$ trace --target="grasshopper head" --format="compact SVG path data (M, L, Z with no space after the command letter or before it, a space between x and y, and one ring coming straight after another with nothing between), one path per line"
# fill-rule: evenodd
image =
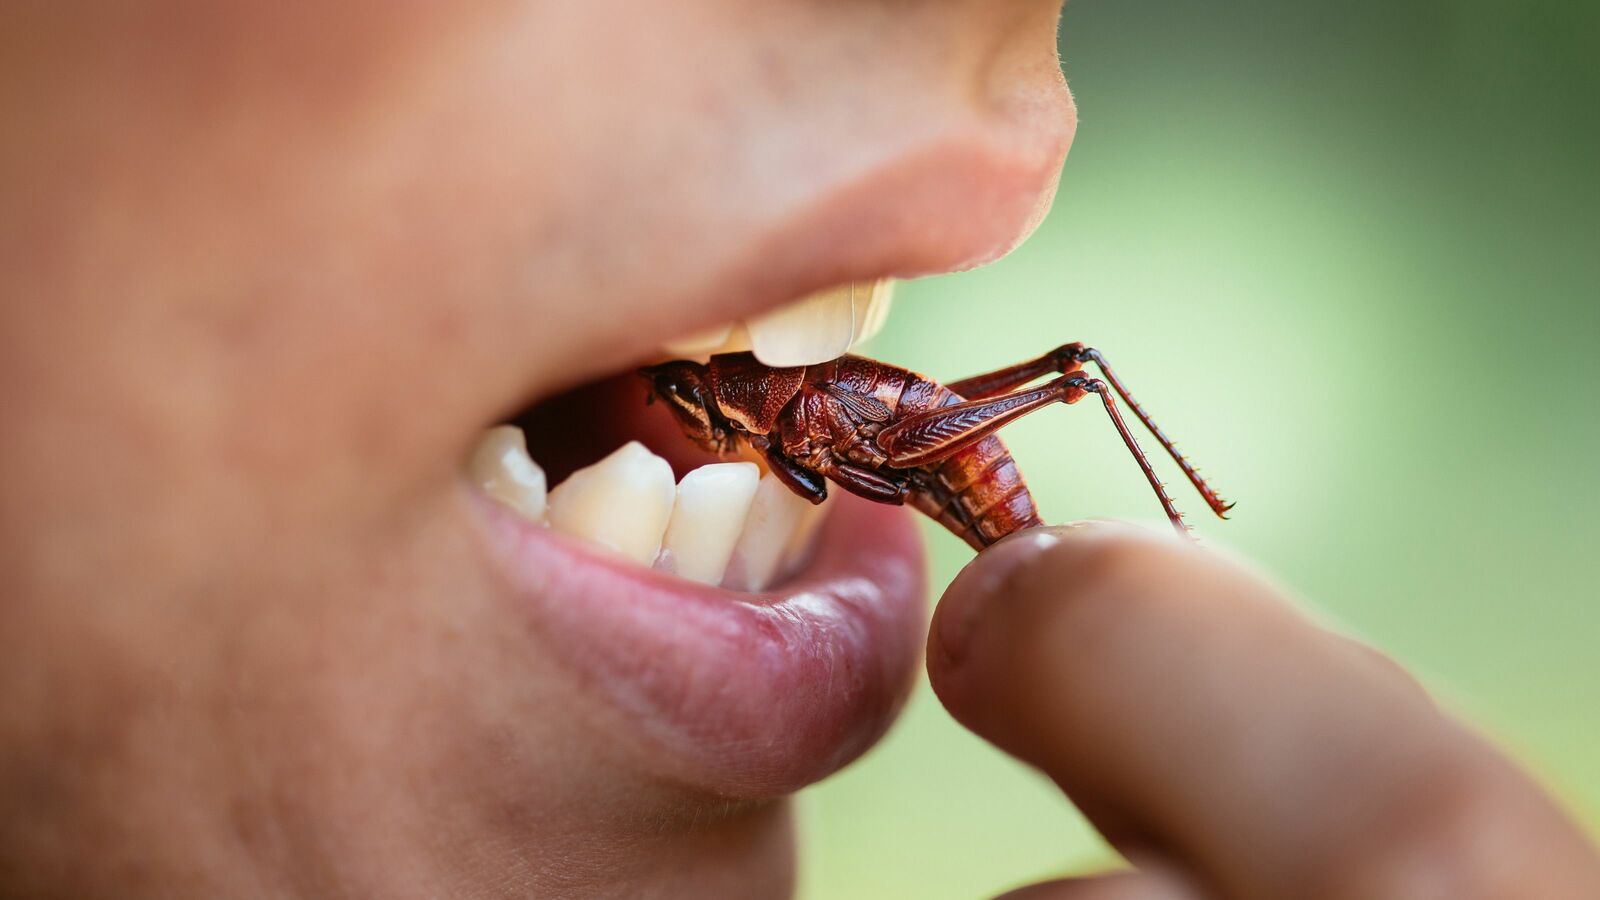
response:
M736 438L731 424L721 412L712 393L706 366L690 361L679 360L641 368L639 372L652 386L646 402L663 401L688 438L703 449L715 454L726 455L735 449Z

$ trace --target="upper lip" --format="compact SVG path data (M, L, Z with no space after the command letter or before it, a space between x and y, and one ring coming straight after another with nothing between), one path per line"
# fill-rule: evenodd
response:
M998 123L973 113L936 133L877 150L849 173L838 173L803 200L747 234L729 234L730 251L696 292L693 304L665 303L641 307L626 326L594 343L551 348L568 385L591 380L653 356L665 336L689 333L749 315L822 289L856 280L911 277L962 270L998 259L1031 234L1052 202L1062 162L1075 134L1076 114L1070 96L1063 91L1055 115L1024 123ZM558 386L542 385L535 395Z
M981 129L961 130L902 150L825 192L766 240L758 253L759 278L772 284L775 294L792 296L854 279L914 276L958 271L993 261L1013 249L1038 225L1053 199L1059 172L1076 127L1069 103L1060 129L1037 130L1025 140Z

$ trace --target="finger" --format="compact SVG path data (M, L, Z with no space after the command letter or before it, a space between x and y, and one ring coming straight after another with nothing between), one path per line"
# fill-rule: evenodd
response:
M1600 883L1600 863L1578 833L1522 774L1436 708L1404 673L1369 648L1313 625L1258 579L1187 542L1108 525L1030 531L981 554L952 585L937 611L929 649L929 674L942 701L958 721L1054 778L1114 841L1140 840L1187 864L1222 896L1430 896L1450 879L1516 889L1515 896L1576 896Z
M1143 866L1137 871L1059 880L1031 885L1006 893L995 900L1209 900L1209 896L1177 868L1166 864Z

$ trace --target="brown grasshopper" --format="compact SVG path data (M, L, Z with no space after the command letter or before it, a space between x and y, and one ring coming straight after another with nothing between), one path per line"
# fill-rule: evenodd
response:
M827 480L850 492L886 504L910 504L979 550L1018 530L1043 524L1018 468L995 432L1015 419L1056 402L1072 404L1090 394L1098 395L1127 448L1133 454L1175 528L1187 534L1183 520L1125 423L1111 392L1115 391L1176 462L1213 511L1222 518L1231 507L1206 482L1128 392L1098 350L1073 342L1028 362L945 385L921 375L879 361L848 355L822 364L785 368L766 367L748 352L716 355L707 364L675 360L640 370L652 385L651 399L662 398L689 438L706 450L725 456L738 453L741 443L763 456L772 472L796 493L816 504L827 498ZM1018 389L1050 373L1060 376L1036 388ZM1084 373L1085 363L1094 363L1105 380Z

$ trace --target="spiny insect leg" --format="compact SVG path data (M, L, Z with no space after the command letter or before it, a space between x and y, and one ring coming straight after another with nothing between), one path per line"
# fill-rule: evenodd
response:
M1115 427L1156 493L1168 518L1181 533L1188 533L1182 518L1120 414L1111 387L1102 381L1076 371L1037 388L991 398L972 400L919 413L886 427L877 436L878 445L886 454L890 465L900 468L923 467L941 462L969 447L1011 421L1036 410L1058 403L1072 404L1091 393L1099 395Z
M1180 468L1211 509L1223 519L1234 504L1223 499L1160 428L1127 388L1101 352L1080 342L1063 345L1033 360L949 384L948 388L965 399L972 400L996 397L1046 375L1054 373L1069 374L1080 370L1085 363L1093 363L1122 400Z
M775 448L769 447L764 453L769 469L778 480L795 493L814 505L822 503L827 497L828 493L826 481L818 474L802 466Z
M947 384L947 388L967 400L976 400L1000 396L1047 375L1056 374L1068 374L1081 368L1076 354L1084 348L1081 342L1062 346L1040 357L1015 365Z
M1127 389L1099 350L1080 346L1076 356L1080 363L1093 362L1111 386L1183 471L1186 477L1217 516L1225 519L1227 513L1235 504L1224 500L1164 433Z
M909 480L897 480L871 470L847 464L836 463L829 470L828 475L834 483L850 492L876 502L897 505L904 504L910 489Z
M1181 534L1189 535L1189 529L1152 467L1147 456L1137 442L1120 414L1110 388L1101 379L1091 379L1078 376L1081 380L1083 389L1096 394L1100 397L1107 412L1124 443L1137 462L1155 493L1174 528Z

